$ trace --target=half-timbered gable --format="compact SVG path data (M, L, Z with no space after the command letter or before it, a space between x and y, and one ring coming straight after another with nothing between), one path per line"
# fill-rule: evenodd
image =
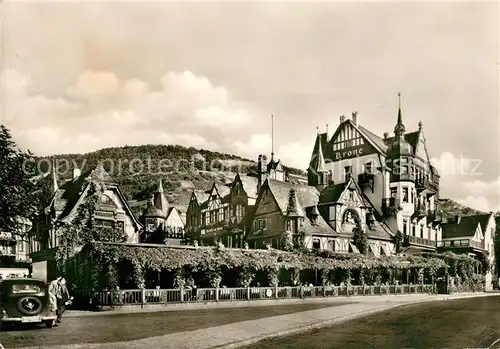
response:
M143 226L132 211L119 187L106 170L100 164L93 169L83 174L75 170L73 179L61 185L54 194L49 206L38 217L30 233L31 244L34 248L32 255L34 266L40 270L49 268L50 270L55 271L54 264L54 255L55 249L59 244L58 237L59 231L63 226L72 224L80 211L80 207L90 198L92 186L96 189L98 194L97 201L91 213L94 228L109 228L120 229L126 234L128 243L139 243ZM47 264L53 265L50 269Z

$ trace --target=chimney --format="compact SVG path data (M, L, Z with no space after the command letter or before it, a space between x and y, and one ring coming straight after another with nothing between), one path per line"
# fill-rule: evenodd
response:
M79 178L81 174L81 170L77 168L73 169L73 180L75 180Z
M389 134L390 133L386 132L382 135L384 136L384 140L387 140L389 138Z
M457 224L460 224L461 218L461 216L457 215L455 215L455 220Z
M355 125L358 126L358 115L357 111L354 111L352 114L352 120Z
M343 115L341 115L340 118L340 123L342 123L346 121L346 117Z

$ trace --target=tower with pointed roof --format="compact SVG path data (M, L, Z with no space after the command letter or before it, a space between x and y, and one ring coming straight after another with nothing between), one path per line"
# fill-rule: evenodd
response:
M161 227L165 227L165 222L168 217L170 206L165 196L161 179L160 179L158 187L155 193L151 196L149 204L144 213L145 228L147 232L152 232L156 230Z
M397 122L394 129L394 140L388 145L386 160L386 164L390 172L390 184L391 198L393 198L394 206L401 207L406 211L413 213L413 205L416 196L415 183L415 175L413 147L405 140L405 127L402 120L401 103L401 95L399 92L399 104Z

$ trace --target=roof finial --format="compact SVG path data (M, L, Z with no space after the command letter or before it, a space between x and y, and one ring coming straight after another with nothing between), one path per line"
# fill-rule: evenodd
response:
M316 126L317 132L318 135L319 133L319 128L320 127Z
M419 121L418 125L419 129L422 129L423 125L422 121Z
M326 124L326 131L328 137L328 126L330 125Z
M396 137L403 137L405 132L405 127L402 121L401 104L401 94L399 91L398 95L399 103L398 114L397 123L395 127L394 132Z

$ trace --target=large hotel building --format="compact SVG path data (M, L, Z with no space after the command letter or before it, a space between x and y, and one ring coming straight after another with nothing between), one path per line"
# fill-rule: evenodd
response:
M235 248L283 248L285 234L298 241L299 236L306 248L327 250L343 253L360 253L353 240L353 230L357 227L363 230L368 240L368 253L376 256L423 251L435 252L450 251L477 256L481 253L487 253L492 263L494 259L495 218L492 212L474 216L445 218L438 205L440 176L436 168L431 165L422 123L418 123L413 131L407 132L400 105L395 113L393 135L385 133L382 138L362 126L356 112L349 118L342 116L336 130L331 134L318 132L314 143L306 179L288 174L283 165L272 153L269 162L265 155L259 155L257 173L250 175L238 174L232 182L225 185L215 184L209 191L194 191L187 212L186 235L193 242L203 245L221 244Z

